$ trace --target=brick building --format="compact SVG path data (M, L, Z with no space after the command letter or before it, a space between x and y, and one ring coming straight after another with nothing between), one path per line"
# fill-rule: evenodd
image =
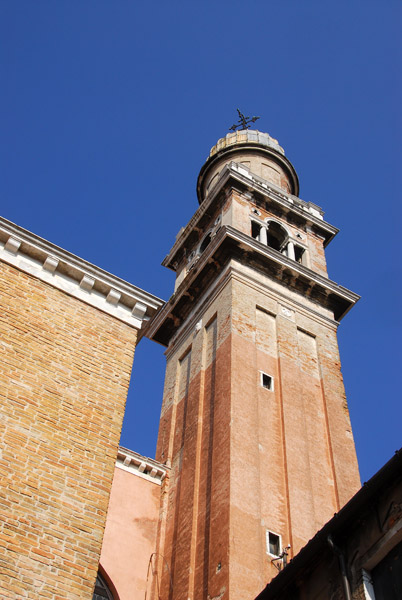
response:
M1 465L4 489L0 546L0 589L4 598L88 598L190 600L207 599L253 599L283 569L360 488L356 457L341 373L336 334L339 322L359 297L328 278L324 249L338 231L324 219L322 208L298 198L299 184L295 169L276 140L259 131L239 130L219 140L202 168L197 183L199 207L162 263L177 273L174 293L166 303L2 219L0 226L2 361L1 367L3 412ZM167 366L156 459L148 459L118 445L131 366L138 333L166 346Z
M110 493L137 336L144 320L151 317L162 304L160 300L1 218L0 223L0 334L1 338L0 385L2 416L0 427L0 465L1 483L0 524L0 598L76 599L91 598L96 577Z

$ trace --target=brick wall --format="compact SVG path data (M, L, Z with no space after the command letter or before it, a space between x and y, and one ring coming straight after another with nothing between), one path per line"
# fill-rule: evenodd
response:
M162 597L177 600L212 598L247 600L256 596L277 572L266 547L266 530L280 535L283 547L291 544L290 557L294 556L350 497L360 486L355 452L343 385L336 339L336 324L327 310L273 280L233 261L236 272L210 304L199 305L196 319L201 325L173 343L169 350L157 453L158 460L171 462L166 504L166 520L159 536L159 550L169 565L170 573L160 565L163 576ZM261 371L273 377L272 391L264 389L261 384Z
M0 263L0 397L2 412L0 427L0 470L1 486L0 509L0 597L6 599L34 598L50 600L91 598L97 570L110 491L121 428L136 339L136 330L90 306L4 263Z

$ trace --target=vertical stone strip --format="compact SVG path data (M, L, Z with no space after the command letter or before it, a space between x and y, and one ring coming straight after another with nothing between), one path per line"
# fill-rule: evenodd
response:
M327 408L328 424L333 460L333 466L336 478L339 501L341 507L350 499L351 493L360 487L360 482L352 431L342 375L337 340L335 331L324 331L317 339L320 362L320 368L322 376L322 386Z
M287 465L286 445L284 431L283 399L281 375L281 364L279 359L277 325L277 317L271 313L257 309L257 330L256 345L261 347L271 356L272 372L274 379L274 393L277 425L275 431L275 435L271 437L271 443L276 449L273 462L265 467L274 472L270 482L270 491L265 494L269 499L267 510L275 519L271 526L277 533L282 533L284 545L293 544L289 498L289 487ZM275 449L270 447L270 453ZM266 332L263 338L262 332Z
M189 542L187 529L189 525L188 511L191 510L191 505L188 501L188 497L192 492L192 483L188 476L187 454L186 439L190 433L188 419L189 415L191 370L192 362L192 348L179 360L179 374L178 378L176 411L174 428L172 428L171 445L171 472L169 490L169 505L166 529L166 538L164 554L166 560L170 567L170 574L165 572L163 580L163 589L167 590L166 598L182 598L181 589L185 594L187 587Z
M309 468L313 501L314 505L315 529L319 528L323 522L327 521L337 509L336 497L331 459L331 450L329 444L326 412L319 367L316 338L298 327L297 332L298 346L299 378L305 417L305 433L308 446Z
M199 475L198 479L199 487L197 510L197 527L195 551L193 599L200 597L206 597L209 587L211 542L215 541L211 535L211 525L213 494L214 442L215 416L216 382L217 367L216 363L217 341L217 331L218 325L216 316L205 329L202 364L202 381L203 385L202 396L202 405L199 410L199 414L202 424L198 440L199 446L199 454L197 458L199 462Z
M159 433L156 454L156 458L170 467L172 463L173 444L176 428L176 419L183 360L172 359L168 364L166 372L164 388L164 400L161 413ZM161 499L158 528L157 537L157 561L156 576L153 581L152 586L152 593L159 596L161 589L166 591L167 597L172 584L172 578L169 564L166 554L166 543L169 508L172 506L172 500L170 496L170 491L172 479L170 470L162 483L161 492Z
M202 329L202 338L200 384L197 427L196 446L195 469L194 482L193 513L190 560L189 569L189 592L188 597L191 599L196 598L195 579L195 574L196 566L199 561L197 554L197 536L199 523L200 503L200 483L202 464L202 451L201 453L204 416L205 384L205 370L208 364L207 357L210 359L210 339L211 325ZM217 322L215 317L214 322Z
M289 501L292 530L293 549L296 553L315 532L314 501L312 491L309 450L309 441L306 434L308 426L302 387L300 379L300 369L298 359L298 345L297 330L293 314L287 316L279 314L278 319L278 348L280 363L283 406L284 437L286 449L286 457L288 480Z

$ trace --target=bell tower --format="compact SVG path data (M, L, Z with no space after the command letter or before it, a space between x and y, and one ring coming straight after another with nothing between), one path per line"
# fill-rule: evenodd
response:
M252 600L290 557L297 553L360 487L356 456L342 378L336 334L339 322L358 299L357 295L328 278L324 250L338 230L324 220L322 208L300 199L297 173L276 140L265 133L246 129L232 133L216 142L201 170L197 184L199 207L162 264L176 272L176 286L172 297L150 325L147 335L166 346L167 367L156 459L170 466L170 475L166 478L159 533L161 597L165 600L211 599Z

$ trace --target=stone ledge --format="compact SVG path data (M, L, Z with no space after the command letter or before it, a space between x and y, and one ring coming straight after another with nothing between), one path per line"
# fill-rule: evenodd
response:
M139 330L157 311L164 304L162 300L78 257L1 217L0 218L0 260L5 262L87 303Z
M152 459L143 456L133 451L123 447L119 447L116 463L116 467L123 469L160 485L167 473L168 467Z
M256 191L268 201L274 202L276 206L286 213L292 213L296 215L309 225L316 229L324 239L325 248L340 230L323 219L324 212L318 205L305 201L298 197L288 193L273 184L254 174L245 166L232 161L222 169L217 182L197 210L187 225L180 231L172 248L161 264L170 269L175 271L175 263L182 247L186 245L193 230L198 227L200 222L222 190L230 181L234 182L251 191Z
M241 263L246 258L250 264L269 279L281 282L301 295L310 299L333 312L335 321L339 322L355 304L359 300L360 296L333 281L286 257L279 252L226 224L220 228L200 257L193 269L189 272L175 292L145 330L144 335L168 347L173 336L186 322L200 294L220 273L231 258Z

